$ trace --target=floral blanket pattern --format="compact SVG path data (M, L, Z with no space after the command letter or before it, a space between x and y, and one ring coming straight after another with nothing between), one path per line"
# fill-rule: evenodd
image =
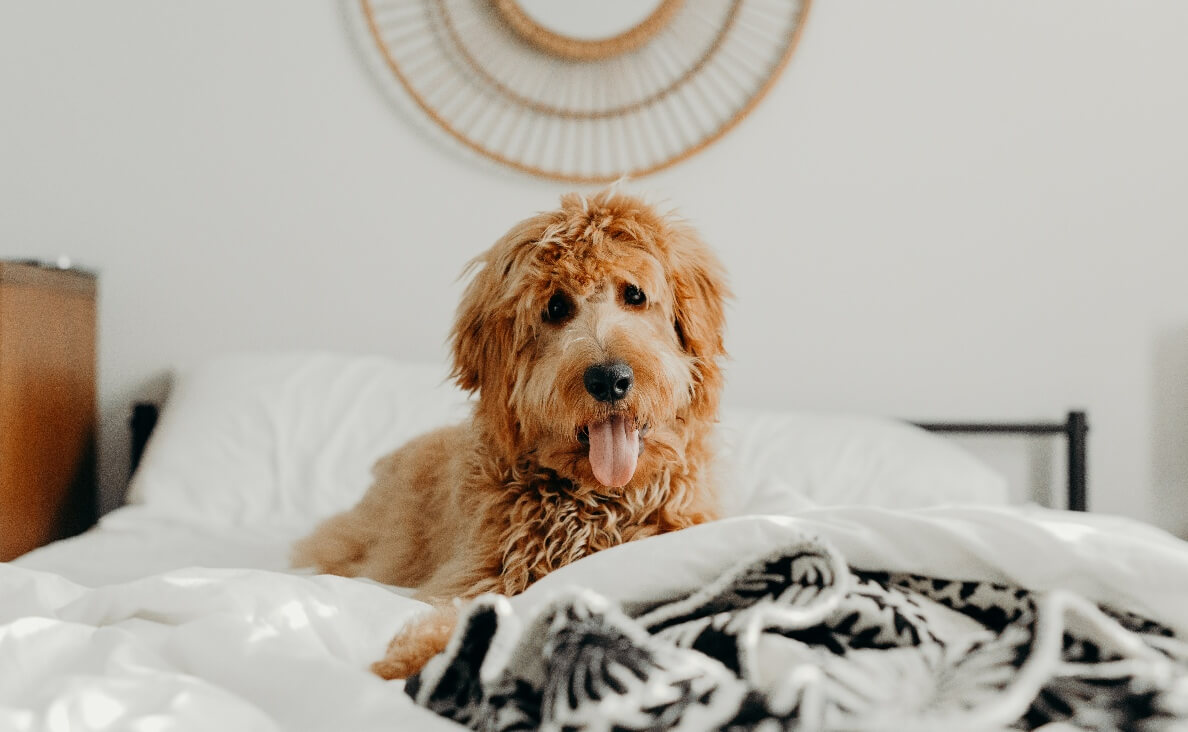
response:
M565 594L525 619L516 615L505 597L485 595L467 607L449 647L406 685L406 692L428 709L478 730L626 730L1035 729L1054 722L1090 730L1188 729L1188 644L1158 624L1119 609L1101 607L1063 590L1041 593L999 584L867 571L849 567L838 553L820 541L807 540L743 562L691 596L623 608L585 590Z

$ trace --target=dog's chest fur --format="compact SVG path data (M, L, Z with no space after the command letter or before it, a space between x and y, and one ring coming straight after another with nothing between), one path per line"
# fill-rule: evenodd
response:
M624 494L611 497L583 489L547 470L538 470L526 480L508 481L505 529L500 539L502 551L501 575L505 592L518 593L546 574L587 555L625 542L662 532L656 511L666 493L667 480L654 481L654 485L629 490Z

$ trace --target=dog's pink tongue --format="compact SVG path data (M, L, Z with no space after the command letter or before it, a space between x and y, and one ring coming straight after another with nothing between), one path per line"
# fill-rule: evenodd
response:
M622 487L628 483L636 470L639 451L639 434L637 429L628 429L626 420L620 416L616 416L606 421L589 425L589 458L595 477L606 487Z

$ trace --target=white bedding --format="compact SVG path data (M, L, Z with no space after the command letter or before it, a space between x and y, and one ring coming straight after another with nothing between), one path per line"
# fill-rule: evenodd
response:
M465 415L467 403L436 368L330 353L223 358L181 375L133 484L132 505L110 514L92 531L0 565L0 730L230 729L290 730L449 729L457 726L414 705L398 683L384 683L366 671L401 625L424 606L398 591L359 580L312 576L287 570L288 548L323 516L352 504L366 488L374 459L414 434ZM943 440L890 420L856 416L735 412L724 417L723 489L732 519L607 550L547 576L512 603L525 611L567 586L583 586L610 598L631 602L671 598L701 586L737 560L808 532L829 541L857 567L961 578L1006 581L1035 589L1066 588L1093 600L1137 611L1188 635L1188 544L1134 521L1024 507L921 507L948 502L1001 503L1005 492L1001 478ZM866 505L828 507L837 501Z
M94 587L130 581L175 569L189 567L258 569L281 571L289 569L289 547L310 529L307 522L282 522L228 525L209 522L188 521L175 516L161 515L143 506L126 506L105 516L100 526L81 535L53 543L22 556L15 563L23 567L57 574L77 584Z
M90 588L17 564L0 568L0 729L261 729L292 730L447 729L453 726L412 705L398 682L381 682L366 671L396 629L423 605L385 588L365 581L264 570L220 569L175 569L137 580ZM1133 521L1100 516L1078 516L1036 508L954 507L906 511L838 506L811 510L798 517L739 517L618 547L592 556L549 575L512 602L521 609L537 606L565 587L583 586L624 602L670 598L699 587L742 557L785 543L807 531L833 544L856 566L961 578L1006 581L1037 589L1067 588L1092 600L1139 612L1188 634L1188 544Z

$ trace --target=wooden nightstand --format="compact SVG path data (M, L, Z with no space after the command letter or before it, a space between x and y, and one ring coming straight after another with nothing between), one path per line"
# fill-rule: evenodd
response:
M95 469L96 381L96 280L92 274L0 260L0 562L8 560L55 539L71 535L93 524L96 517Z

